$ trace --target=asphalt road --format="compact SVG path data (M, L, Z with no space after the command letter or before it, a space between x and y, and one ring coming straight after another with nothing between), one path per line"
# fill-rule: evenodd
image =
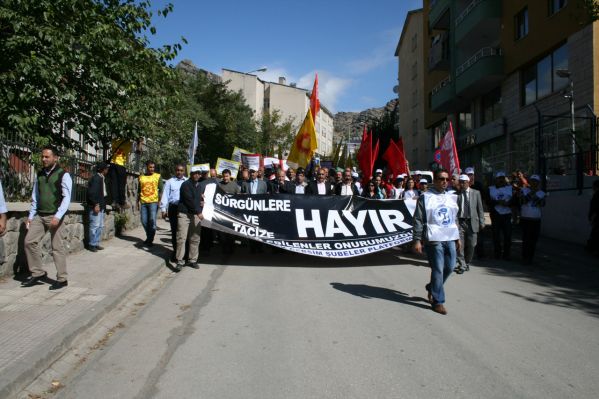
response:
M66 383L56 396L67 398L492 398L594 398L599 390L599 306L594 285L581 285L561 276L559 267L530 271L515 263L489 261L463 275L452 275L446 284L448 316L431 312L424 287L430 273L424 259L408 258L393 250L367 257L332 261L288 253L272 255L268 249L265 254L252 255L242 250L229 259L206 258L221 264L205 264L198 270L187 268L168 280L130 324L108 341L102 351Z

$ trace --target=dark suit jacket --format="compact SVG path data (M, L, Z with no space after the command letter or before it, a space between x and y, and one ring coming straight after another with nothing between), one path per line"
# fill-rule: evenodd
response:
M99 203L101 210L106 210L106 199L104 196L104 188L103 183L104 179L100 175L96 173L89 181L88 185L87 198L87 202L89 206L93 208Z
M305 192L306 195L317 195L319 194L318 190L317 183L316 181L310 181L307 186ZM325 195L333 195L333 190L330 184L326 179L325 181Z
M274 194L280 193L285 194L295 194L295 186L290 181L286 181L282 184L281 184L276 180L274 180L269 182L269 193Z
M265 181L260 179L257 179L258 184L256 192L256 194L266 194L268 191L268 187ZM241 193L251 194L251 182L249 181L245 182L245 180L242 184L241 189Z
M334 195L341 195L341 194L343 183L338 183L335 187L334 193L336 194ZM359 194L359 192L355 184L353 183L351 183L351 189L353 193L352 195L358 196Z
M470 219L471 227L473 232L478 233L482 227L485 223L484 210L481 195L479 191L470 187L469 192L470 215ZM458 201L459 209L458 216L462 214L462 192L458 196Z

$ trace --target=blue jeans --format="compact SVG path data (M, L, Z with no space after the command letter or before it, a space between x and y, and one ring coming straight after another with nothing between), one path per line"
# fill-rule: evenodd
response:
M444 283L452 272L456 263L456 245L455 241L440 241L426 244L425 248L431 270L431 280L426 289L431 292L433 299L433 304L441 304L445 303Z
M156 230L156 221L158 206L158 202L148 203L141 204L141 210L140 208L141 217L141 221L145 231L147 239L146 242L153 242Z
M102 210L96 214L91 209L89 212L89 246L94 247L99 245L103 230L104 224L104 218L105 214L104 210Z

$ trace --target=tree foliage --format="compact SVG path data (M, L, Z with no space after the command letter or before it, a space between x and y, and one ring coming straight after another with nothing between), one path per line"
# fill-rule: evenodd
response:
M276 155L281 156L283 152L290 150L296 132L294 130L294 118L289 117L283 121L280 111L275 110L271 112L264 112L260 121L259 132L256 143L254 147L258 153L267 156L272 156Z
M121 0L4 0L0 5L0 127L0 134L11 132L26 135L50 137L52 142L67 147L78 146L63 136L64 129L73 129L82 135L84 142L106 146L115 137L132 138L139 137L158 116L166 101L163 89L172 72L165 62L174 59L181 44L167 45L160 49L149 49L147 34L155 34L149 1ZM170 4L157 12L164 17L173 9Z

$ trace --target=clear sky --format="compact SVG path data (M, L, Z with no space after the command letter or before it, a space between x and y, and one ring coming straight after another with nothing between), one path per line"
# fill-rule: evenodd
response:
M287 83L294 82L300 87L311 89L316 71L319 76L319 96L322 103L333 112L346 111L359 111L369 108L383 106L396 95L391 91L397 83L397 59L394 54L407 11L422 7L422 0L239 0L235 1L171 0L175 10L165 18L155 17L156 35L150 38L152 47L177 42L183 35L188 41L176 60L189 59L198 67L220 74L222 68L246 72L265 66L269 71L256 74L264 80L277 82L279 76L286 76ZM153 7L157 8L168 1L153 1Z

